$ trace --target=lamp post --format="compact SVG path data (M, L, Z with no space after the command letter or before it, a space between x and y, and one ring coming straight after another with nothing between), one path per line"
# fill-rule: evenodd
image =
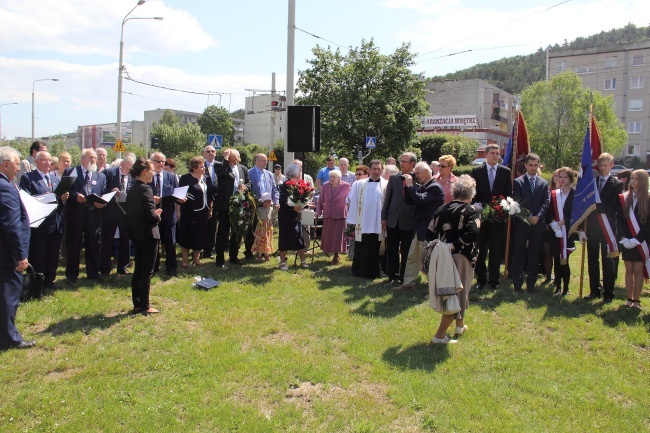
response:
M32 143L35 139L35 126L34 103L35 99L34 95L35 89L35 83L41 81L59 81L59 79L57 78L50 78L46 79L38 79L33 81L32 98Z
M10 105L15 105L18 103L14 102L12 103L10 103L0 104L0 144L2 141L1 124L2 124L1 117L1 109L3 106Z
M139 6L145 3L145 0L139 0L135 7L126 14L122 22L120 43L119 58L118 83L117 108L116 136L116 140L121 139L121 120L122 98L122 83L123 61L123 50L124 46L123 37L125 23L129 20L147 20L145 19L163 20L163 17L149 17L145 18L129 17L134 10ZM117 152L117 157L121 158L121 152Z

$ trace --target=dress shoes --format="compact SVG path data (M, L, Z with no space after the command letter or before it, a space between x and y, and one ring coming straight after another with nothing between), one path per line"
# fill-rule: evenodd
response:
M225 263L223 262L217 262L216 265L217 268L226 268Z
M516 294L520 294L524 292L523 291L521 287L515 287L514 289L514 293Z
M168 271L166 272L167 276L172 277L176 277L177 275L177 271L175 270L173 271Z
M533 287L529 287L531 288L527 288L526 291L530 294L534 294L536 293L536 289Z
M250 259L254 258L254 254L251 252L245 252L244 255L245 258Z
M591 292L591 293L583 298L583 299L588 300L592 300L600 298L601 296L600 292Z
M500 288L498 283L494 284L491 284L488 286L489 290L496 291L498 291Z
M415 291L416 289L416 285L414 284L403 284L399 286L392 289L393 291L398 292L411 291Z
M15 346L16 349L28 349L33 347L36 345L36 341L35 340L31 340L29 341L24 341L19 344L20 345Z
M484 289L486 284L484 283L477 283L475 286L475 290L479 290L479 291Z
M242 262L240 260L236 259L231 259L230 258L229 263L240 266L242 265Z
M613 302L613 298L604 298L603 300L603 304L609 304Z
M160 311L154 308L151 307L149 308L140 312L144 315L156 314L161 312Z

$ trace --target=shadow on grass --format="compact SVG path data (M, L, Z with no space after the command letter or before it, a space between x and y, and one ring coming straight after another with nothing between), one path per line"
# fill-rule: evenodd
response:
M388 348L382 355L382 360L402 370L417 370L434 371L437 366L447 360L450 356L447 345L435 345L431 343L420 343L403 349L401 345Z
M89 316L84 316L77 318L73 317L62 320L59 322L51 324L47 329L41 331L41 334L50 334L55 337L60 335L69 334L80 331L87 335L92 331L96 329L106 329L118 323L130 315L131 314L125 313L112 316L107 316L99 313Z

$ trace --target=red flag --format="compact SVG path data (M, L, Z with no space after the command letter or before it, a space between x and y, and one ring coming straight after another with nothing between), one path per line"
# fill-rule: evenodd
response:
M530 151L530 147L527 129L523 115L521 111L518 111L517 128L517 142L516 146L517 150L517 159L525 157Z
M595 162L602 153L602 145L601 138L598 126L596 120L596 119L593 115L591 118L591 162Z

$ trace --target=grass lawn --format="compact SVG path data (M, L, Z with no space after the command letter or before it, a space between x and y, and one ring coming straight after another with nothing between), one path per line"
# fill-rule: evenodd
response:
M370 281L351 277L347 257L334 267L319 253L311 269L276 270L277 261L216 270L212 261L177 278L154 277L151 303L163 313L147 317L130 315L130 276L108 278L102 287L80 278L78 288L61 288L45 299L20 306L16 321L25 338L38 341L36 349L0 352L0 432L212 432L231 431L254 432L650 432L650 301L645 290L642 310L620 309L625 297L621 261L616 300L608 305L577 300L580 250L572 255L573 278L569 297L563 299L551 298L552 287L542 287L537 294L514 296L510 282L503 282L501 293L472 293L467 318L469 330L456 345L437 347L430 343L440 318L423 299L425 284L421 283L421 295L393 295L384 280ZM209 292L190 287L195 274L217 278L222 284Z

